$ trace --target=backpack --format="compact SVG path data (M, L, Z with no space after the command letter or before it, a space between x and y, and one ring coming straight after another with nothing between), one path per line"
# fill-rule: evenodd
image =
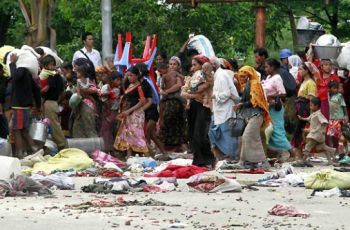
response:
M283 84L286 91L286 97L290 97L296 94L296 90L297 86L296 81L292 74L289 73L289 71L283 68L280 68L280 75L283 81Z

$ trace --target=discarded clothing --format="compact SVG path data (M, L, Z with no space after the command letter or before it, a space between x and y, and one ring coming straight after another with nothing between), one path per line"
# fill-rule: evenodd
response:
M77 171L74 176L81 177L97 177L99 174L99 170L96 168L88 168L86 169L81 171Z
M25 172L34 173L43 172L47 174L49 174L56 170L68 170L73 169L78 171L79 170L83 170L92 166L93 162L93 160L89 158L87 154L83 151L79 149L71 148L66 149L62 150L53 157L52 157L46 162L39 162L34 165L32 169L25 170Z
M286 163L282 165L282 168L278 170L274 173L270 175L265 178L259 180L256 184L257 186L278 187L283 186L302 187L304 186L304 182L302 176L297 174L295 170L291 165Z
M304 181L302 176L301 175L293 174L289 174L284 177L284 178L275 179L271 179L263 180L265 179L258 180L258 182L254 185L258 186L271 187L284 187L288 186L297 187L304 187Z
M213 171L209 171L211 172L206 172L192 176L188 180L187 184L190 188L190 190L195 191L212 193L215 192L237 192L241 191L242 188L240 184L235 180L226 178L217 172Z
M331 189L337 187L340 189L350 189L350 176L349 174L328 169L325 169L314 173L312 173L304 179L305 187L309 189Z
M99 150L95 150L91 155L92 159L96 162L102 165L105 165L107 163L113 163L119 167L126 167L126 163L121 161L118 159L110 155Z
M107 169L102 169L99 174L104 177L121 177L122 175L121 173L115 170Z
M12 179L9 181L0 180L0 198L9 196L13 197L16 196L28 196L34 194L32 193L36 193L39 195L49 195L53 193L45 186L41 184L26 176L19 175L14 179Z
M158 173L152 174L147 174L145 173L144 177L173 177L181 179L186 178L188 178L194 175L208 171L209 170L205 168L192 165L188 166L170 165L168 165L165 169Z
M301 210L296 209L295 207L286 205L277 204L269 210L268 211L269 214L271 215L282 216L295 217L299 217L306 218L310 216L311 215Z
M176 187L174 183L170 183L166 181L164 181L159 184L155 185L146 185L143 189L144 192L167 192L175 190Z
M32 179L37 182L47 187L48 188L55 186L59 189L66 190L73 190L75 186L74 182L73 182L72 178L68 177L65 175L64 175L57 173L58 174L53 174L45 176L44 175L36 174L32 175L31 178Z
M149 184L144 180L127 179L121 178L114 178L110 180L96 179L93 184L88 185L81 188L83 192L90 193L95 193L110 194L108 193L117 194L126 194L130 192L164 192L173 191L177 185L177 181L173 178L169 178L169 180L161 179L163 180L156 180L153 184Z
M43 156L44 155L44 151L42 149L33 154L25 157L21 160L21 166L25 166L32 167L35 166L33 165L39 162L45 162L49 159L48 158Z

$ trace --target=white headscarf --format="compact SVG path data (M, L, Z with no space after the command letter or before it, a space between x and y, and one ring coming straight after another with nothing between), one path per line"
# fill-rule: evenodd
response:
M288 61L291 66L291 69L290 67L289 72L293 75L295 79L297 78L298 70L299 65L303 63L302 62L301 58L297 55L293 55L288 57Z

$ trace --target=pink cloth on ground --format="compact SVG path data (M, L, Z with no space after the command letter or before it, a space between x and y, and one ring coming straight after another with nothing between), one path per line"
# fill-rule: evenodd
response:
M268 211L269 214L279 216L297 217L307 218L311 215L301 210L296 209L295 207L286 205L277 204L269 210Z
M110 155L99 150L95 150L92 154L92 159L96 162L103 165L109 162L112 163L113 163L119 167L125 167L126 165L126 163L121 161L118 159Z

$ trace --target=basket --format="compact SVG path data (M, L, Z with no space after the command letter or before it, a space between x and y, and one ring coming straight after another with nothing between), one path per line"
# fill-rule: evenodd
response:
M337 59L337 58L340 54L343 47L344 46L324 46L312 45L313 47L313 49L316 53L318 57L318 58L323 59Z
M325 31L323 30L319 30L301 29L297 29L297 40L298 46L306 47L310 45L309 44L316 41L321 35L325 34Z

